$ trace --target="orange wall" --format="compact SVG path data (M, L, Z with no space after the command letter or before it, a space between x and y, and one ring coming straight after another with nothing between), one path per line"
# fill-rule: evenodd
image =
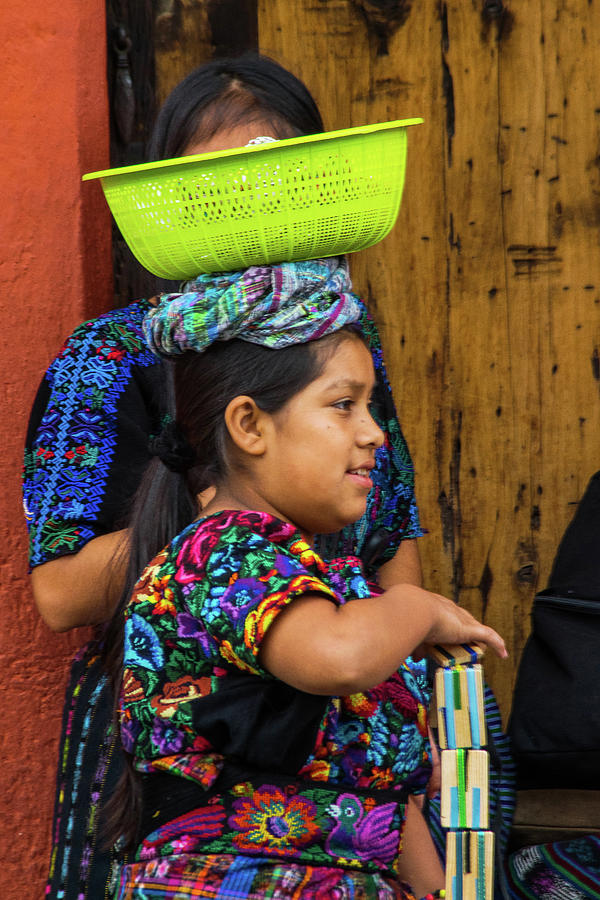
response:
M0 63L0 151L0 293L1 399L0 588L4 613L0 630L1 709L0 746L0 850L3 900L41 899L48 862L58 732L69 658L86 635L82 631L67 636L53 635L35 613L26 572L26 538L21 509L20 478L23 442L28 413L39 380L50 360L75 324L111 306L110 219L98 185L81 185L81 173L108 165L108 120L106 90L104 0L46 0L38 4L0 3L0 33L4 38Z

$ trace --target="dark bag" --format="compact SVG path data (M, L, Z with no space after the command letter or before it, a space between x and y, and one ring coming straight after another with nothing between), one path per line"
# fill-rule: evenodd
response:
M591 479L559 546L547 589L535 595L532 613L532 630L525 646L517 675L511 715L508 728L517 770L517 788L522 789L559 788L600 789L600 471Z

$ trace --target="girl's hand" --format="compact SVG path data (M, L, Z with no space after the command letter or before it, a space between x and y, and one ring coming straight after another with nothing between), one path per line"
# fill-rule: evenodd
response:
M447 644L483 643L495 652L497 656L504 659L509 656L503 639L494 629L479 622L467 611L449 599L440 595L429 593L432 610L433 621L428 634L420 647L414 652L424 654L424 645Z

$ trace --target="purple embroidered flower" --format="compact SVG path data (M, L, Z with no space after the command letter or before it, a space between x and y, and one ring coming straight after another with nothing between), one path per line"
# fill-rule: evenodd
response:
M133 719L128 716L121 718L120 727L121 742L125 751L129 753L133 753L135 748L136 741L141 729L141 724L137 719Z
M287 556L281 554L277 554L274 562L274 566L278 573L284 576L292 576L303 573L304 568L303 566L299 565L297 561Z
M227 588L221 599L220 604L222 610L236 626L239 621L245 619L249 611L253 609L268 592L268 584L255 578L240 578Z
M177 752L181 750L184 744L184 736L167 720L156 717L154 721L151 738L153 744L161 754L166 756Z
M182 612L177 615L177 637L193 639L197 641L206 655L209 655L214 644L214 640L209 635L202 621L187 612Z

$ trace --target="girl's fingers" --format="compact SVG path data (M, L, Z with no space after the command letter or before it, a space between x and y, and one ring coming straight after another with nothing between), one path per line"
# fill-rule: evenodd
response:
M455 643L478 642L484 643L499 657L503 659L508 656L504 640L494 629L481 623L466 610L458 606L452 601L437 594L440 604L439 611L440 615L433 639L428 639L428 643Z
M483 633L480 639L496 653L500 658L504 659L508 657L508 652L504 641L500 635L495 630L488 626L483 626Z

